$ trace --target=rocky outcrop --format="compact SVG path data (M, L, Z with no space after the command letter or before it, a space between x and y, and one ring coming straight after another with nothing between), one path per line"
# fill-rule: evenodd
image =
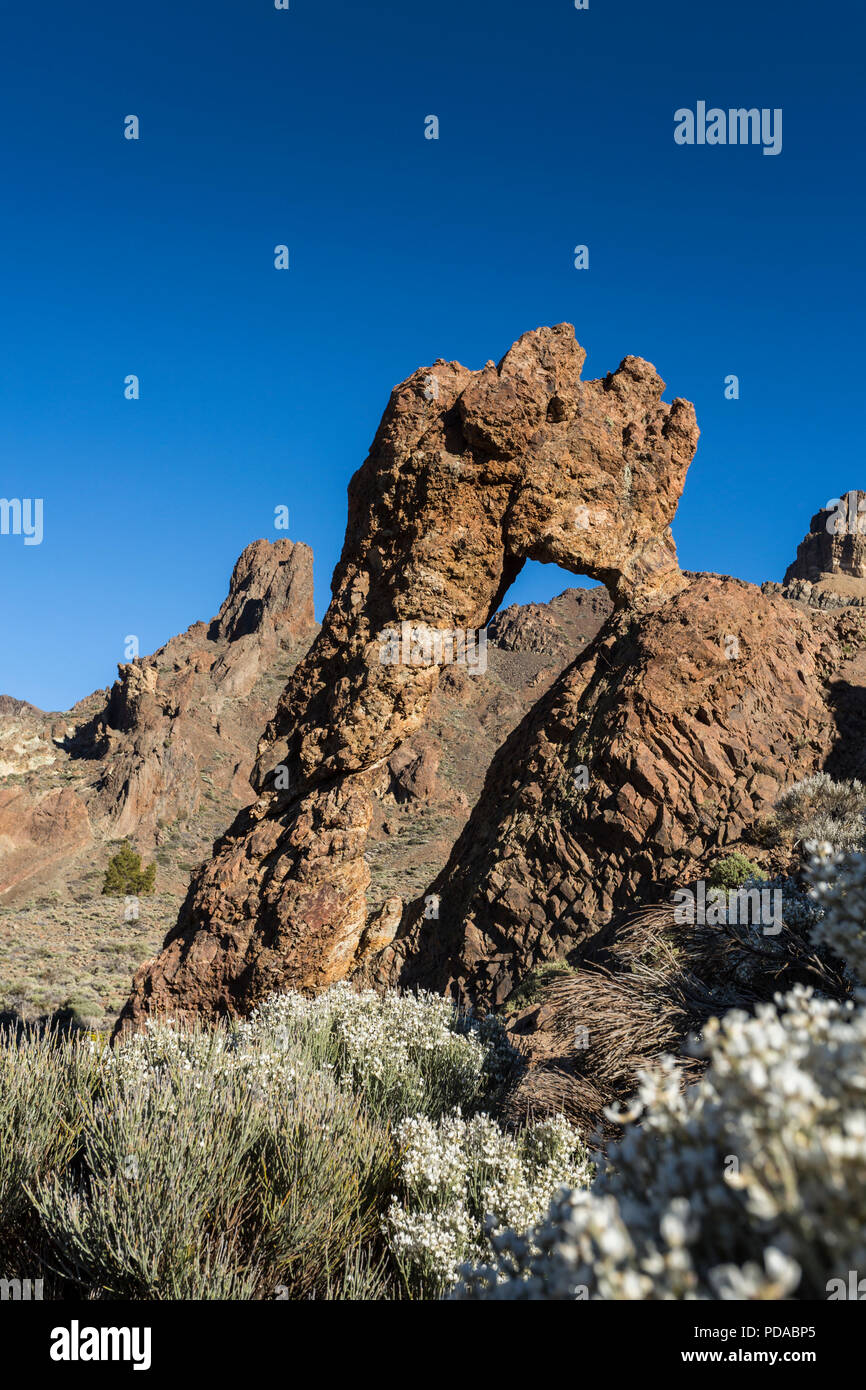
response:
M312 554L308 546L281 539L273 543L261 539L248 546L236 564L226 600L212 623L196 623L152 655L119 665L116 684L87 698L66 714L47 714L7 697L0 711L0 776L8 783L0 793L0 896L5 902L51 886L64 892L104 860L104 842L131 836L140 850L164 844L173 827L186 826L184 853L201 856L238 808L252 800L249 778L258 732L273 709L278 691L314 634ZM161 886L186 885L188 872L171 866L170 856L159 872Z
M809 532L798 547L795 561L788 567L781 588L783 596L805 602L814 607L832 609L866 604L866 492L854 490L834 500L834 504L818 512L811 520Z
M193 881L187 903L159 958L138 973L122 1024L134 1027L150 1012L184 1015L242 1012L273 989L290 986L315 989L354 971L367 925L367 841L380 766L421 727L447 651L463 651L464 674L480 668L478 636L526 559L549 561L602 582L621 613L647 612L685 587L669 528L698 436L693 409L686 401L662 402L663 383L649 363L630 356L604 380L581 382L584 355L568 324L524 335L501 361L475 372L439 360L395 389L367 461L349 484L349 525L322 630L292 677L260 744L253 781L260 795L216 848L215 858Z
M425 916L426 897L411 904L393 943L379 959L373 974L381 983L420 984L483 1007L500 1004L533 966L579 947L615 916L640 902L664 901L671 888L689 883L708 862L748 836L784 786L824 765L839 739L838 693L843 689L844 645L832 620L763 596L753 585L713 575L695 575L687 586L651 611L616 613L579 659L567 669L498 753L487 775L484 790L443 872L427 891L438 898L438 918Z
M248 636L255 636L262 646L274 641L308 640L315 626L313 598L312 553L308 546L283 538L273 543L260 539L246 547L235 565L228 594L217 616L210 624L207 635L210 641L233 644Z
M507 651L556 653L565 659L592 638L614 609L604 585L588 589L570 589L545 604L512 605L498 612L488 626L488 641Z

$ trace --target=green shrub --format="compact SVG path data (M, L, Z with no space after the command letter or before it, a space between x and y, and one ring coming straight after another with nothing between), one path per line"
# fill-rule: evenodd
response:
M78 990L67 996L62 1002L53 1017L62 1026L86 1030L95 1022L102 1018L104 1011L103 1001L87 991Z
M188 1050L164 1050L158 1066L146 1070L121 1054L108 1069L85 1117L81 1155L86 1181L70 1171L41 1184L36 1203L61 1267L81 1288L127 1299L241 1299L276 1297L280 1288L299 1298L336 1284L349 1256L376 1231L385 1193L393 1184L395 1156L389 1130L363 1113L358 1099L340 1088L330 1075L270 1067L267 1056L256 1056L251 1067L230 1058L217 1034L198 1037L193 1068L187 1068Z
M155 863L142 870L141 858L128 842L124 841L115 855L110 859L105 873L102 890L102 895L125 896L135 896L148 895L154 892L156 869Z
M85 1295L92 1289L112 1298L145 1299L249 1298L254 1296L257 1272L242 1255L241 1229L247 1185L246 1156L256 1129L256 1117L238 1086L233 1097L231 1078L210 1076L206 1088L195 1074L169 1073L130 1085L121 1075L108 1072L85 1116L81 1174L66 1171L41 1184L35 1200L59 1264Z
M768 877L760 867L742 854L735 853L715 862L708 876L709 886L725 889L738 888L749 880L764 880Z

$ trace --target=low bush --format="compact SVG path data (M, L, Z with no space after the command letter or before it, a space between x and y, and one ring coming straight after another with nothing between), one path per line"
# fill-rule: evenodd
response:
M764 880L767 876L761 868L742 854L736 853L715 861L708 876L709 885L716 888L730 889L742 887L747 881L758 882Z
M585 1185L593 1174L588 1155L576 1131L561 1117L530 1124L511 1138L489 1116L481 1114L467 1120L458 1111L434 1123L423 1116L404 1120L397 1131L401 1155L401 1195L392 1200L385 1227L408 1291L446 1291L454 1284L460 1263L490 1255L492 1234L508 1226L523 1231L541 1219L552 1193L564 1184Z
M235 1028L182 1029L155 1022L111 1052L99 1038L6 1037L0 1049L0 1244L6 1253L5 1271L34 1277L34 1257L67 1281L67 1289L85 1298L192 1299L434 1297L454 1283L460 1259L483 1249L487 1203L501 1221L519 1219L520 1201L533 1221L560 1184L580 1178L579 1140L567 1126L512 1137L482 1111L493 1106L516 1060L498 1022L472 1020L438 996L356 993L343 984L312 1000L293 994L274 997ZM465 1239L446 1266L431 1263L404 1238L413 1220L435 1219L431 1193L422 1180L418 1136L462 1133L465 1126Z
M34 1189L54 1174L68 1169L79 1149L84 1122L84 1109L97 1083L97 1068L91 1045L86 1040L49 1031L40 1035L8 1031L0 1035L0 1268L7 1275L22 1267L26 1276L34 1277L26 1262L41 1245L43 1233L33 1198Z
M859 781L834 781L826 772L819 772L793 785L776 801L772 822L781 836L802 845L807 841L828 842L837 850L862 845L866 836L866 787Z

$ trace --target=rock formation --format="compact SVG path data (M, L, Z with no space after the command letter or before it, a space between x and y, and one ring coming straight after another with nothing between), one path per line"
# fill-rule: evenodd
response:
M372 975L383 983L420 984L485 1007L501 1003L534 965L572 951L637 902L662 901L672 887L688 884L717 855L748 840L784 785L823 766L840 738L834 691L842 691L843 644L832 622L737 580L700 574L664 603L639 614L626 610L614 614L584 653L565 671L494 758L482 794L444 870L426 892L438 897L438 919L426 917L424 898L409 905L393 944L379 957Z
M31 1020L70 1006L93 1028L112 1029L139 963L154 956L177 917L192 871L253 795L248 779L258 737L310 635L310 576L305 549L296 547L293 571L298 588L284 621L272 622L287 606L276 599L289 574L273 588L278 548L262 542L248 548L232 579L228 599L202 645L203 623L165 645L159 659L125 665L113 690L99 692L66 714L50 715L8 696L0 697L0 874L6 890L0 899L0 1009ZM457 664L444 669L422 726L379 767L371 789L373 809L366 856L370 871L369 916L358 960L371 959L393 936L406 899L413 899L440 873L482 789L485 772L496 750L575 655L594 637L611 608L605 588L570 589L549 603L506 608L490 626L487 672L470 676ZM157 864L157 892L141 901L135 922L127 920L124 901L99 896L121 811L132 843ZM174 689L186 691L178 718L152 717ZM240 674L248 680L252 664L261 668L248 695L229 693ZM251 632L238 632L240 616L253 612L260 626ZM167 755L182 744L191 756L182 760ZM247 603L265 597L261 612Z
M798 547L796 558L786 572L781 590L785 597L801 600L815 607L827 609L866 605L866 493L854 490L836 499L833 506L822 509L811 520L809 532ZM765 592L780 586L765 585Z
M823 615L733 579L680 572L669 529L698 433L690 405L661 402L662 383L650 365L630 357L604 381L580 382L583 353L564 325L524 335L500 363L475 372L441 361L396 388L366 462L350 483L348 531L321 631L289 683L260 743L253 782L259 792L194 879L183 910L159 957L139 970L120 1027L136 1027L150 1012L184 1016L243 1013L274 989L319 989L342 977L433 988L482 1008L498 1005L534 965L580 947L637 901L658 901L701 871L718 851L746 842L783 786L823 765L841 774L845 731L864 724L862 689L848 656L863 645L857 615ZM369 904L371 830L385 784L395 804L436 802L442 749L424 743L425 720L444 691L473 681L470 661L454 661L453 635L483 629L526 557L551 561L603 581L614 607L598 632L527 713L494 756L476 804L441 871L409 902L393 890ZM490 629L503 652L545 646L554 605L499 615ZM595 597L597 625L607 606Z
M260 744L253 781L260 795L216 848L215 857L194 880L184 910L161 955L137 974L122 1024L135 1027L149 1011L185 1015L242 1012L275 988L319 988L356 970L367 921L365 848L373 811L371 795L382 765L420 727L438 682L445 638L455 643L482 630L527 558L552 562L603 582L621 615L643 613L674 597L687 583L678 567L670 526L698 436L692 407L684 401L662 402L663 383L649 363L630 356L604 380L581 382L584 356L569 325L526 333L501 360L476 372L439 360L395 389L366 462L350 483L347 535L321 632L291 679Z
M200 853L225 826L229 813L251 800L249 777L257 730L272 711L276 696L275 678L283 682L314 634L312 551L283 538L272 544L262 539L247 547L235 567L226 601L211 624L196 623L152 655L118 665L118 679L110 690L95 693L64 714L48 714L5 696L0 709L0 894L5 903L51 885L63 888L92 871L104 842L133 835L139 849L160 844L164 827L201 820Z

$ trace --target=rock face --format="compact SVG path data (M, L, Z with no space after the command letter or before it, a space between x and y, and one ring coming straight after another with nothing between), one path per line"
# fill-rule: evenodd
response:
M536 652L555 653L565 658L593 637L614 608L605 587L600 585L590 589L572 589L544 604L512 605L495 615L488 627L488 640L504 650L520 652Z
M693 408L685 401L662 402L663 383L649 363L630 356L604 380L581 382L584 356L569 325L526 333L499 363L475 372L446 361L416 373L394 391L367 460L349 485L349 525L324 624L306 658L296 669L260 744L253 782L260 795L216 848L215 858L194 879L183 911L159 958L138 972L122 1023L136 1027L147 1013L166 1011L176 1016L243 1012L274 988L319 988L356 970L367 925L367 838L373 815L372 797L384 763L419 729L438 683L445 638L462 652L461 677L481 668L478 636L527 558L551 562L603 582L621 614L647 612L685 587L669 529L698 437Z
M811 520L809 532L798 547L797 556L786 572L783 583L784 596L807 601L811 606L829 609L866 603L866 492L854 490L837 499L836 505L821 510Z
M446 867L427 892L438 897L438 919L427 918L423 899L410 904L393 942L377 961L372 977L383 983L420 984L483 1007L500 1004L533 966L582 945L615 916L642 901L662 901L672 887L687 885L712 858L745 840L786 784L823 766L840 740L843 646L833 622L737 580L698 574L683 589L649 612L616 612L582 655L560 677L493 759L483 792Z
M485 774L496 752L561 672L595 636L612 607L604 589L570 589L548 603L506 608L488 625L487 672L470 675L460 664L444 667L421 726L382 763L372 779L373 812L365 855L371 878L367 893L368 911L376 911L388 899L410 900L425 892L447 862L452 849L482 791Z
M110 690L95 693L64 714L47 714L6 696L0 709L0 896L5 904L50 886L64 892L91 873L105 842L131 836L140 850L164 843L168 826L198 827L184 848L187 853L201 852L224 827L229 813L252 799L248 780L256 733L272 710L278 690L314 635L312 555L309 547L281 539L272 544L261 539L248 547L237 562L225 604L211 624L196 623L151 656L118 666L118 679Z

